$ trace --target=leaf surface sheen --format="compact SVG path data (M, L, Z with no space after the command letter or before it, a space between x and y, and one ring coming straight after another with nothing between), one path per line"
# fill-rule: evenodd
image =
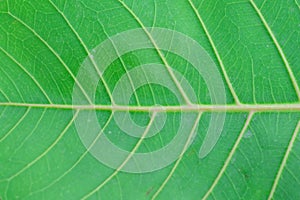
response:
M205 0L153 1L83 0L79 1L55 0L38 1L4 0L0 2L0 193L0 199L185 199L300 199L300 176L298 172L300 164L300 49L300 17L299 0L255 0L237 1ZM213 105L206 82L188 61L170 51L162 50L157 47L130 52L120 56L109 66L99 81L94 99L89 99L85 105L72 105L73 88L76 84L83 94L88 93L76 77L83 62L87 60L96 68L98 63L92 59L93 50L102 42L115 35L128 30L142 28L151 41L151 31L146 27L158 27L176 31L188 36L202 46L217 66L225 87L226 105ZM149 173L128 173L122 171L131 155L117 168L113 169L98 161L83 144L75 126L76 119L81 112L94 111L104 132L113 143L132 154L156 151L171 142L176 135L181 113L191 113L195 115L190 134L177 160L164 168ZM181 101L165 87L150 83L137 89L130 99L129 105L117 105L112 97L114 88L122 77L127 74L130 85L135 78L128 76L128 72L148 62L164 65L182 97ZM203 158L199 158L199 150L204 142L213 113L226 113L221 135L213 149ZM141 139L127 136L112 116L117 112L129 111L132 120L137 124L146 127ZM159 113L166 111L167 118L165 126L158 135L146 138ZM184 82L177 74L182 74L196 93L195 102L184 95L185 89L181 88Z

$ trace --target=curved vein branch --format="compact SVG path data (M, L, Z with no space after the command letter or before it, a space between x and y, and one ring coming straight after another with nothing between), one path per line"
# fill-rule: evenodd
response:
M76 111L73 116L73 117L61 133L51 145L41 154L24 167L6 180L10 181L22 173L27 169L31 167L33 165L39 160L47 154L61 139L62 138L73 123L77 116L79 112L80 111Z
M181 87L180 83L177 79L168 62L165 57L160 50L156 42L153 38L151 34L147 29L143 23L138 17L123 1L119 0L118 0L124 7L135 19L139 24L141 26L145 33L152 43L164 64L166 68L166 69L170 75L170 76L176 85L176 86L180 92L185 101L187 105L191 105L192 104L186 93L185 93L183 88Z
M76 78L73 73L67 65L58 54L39 34L31 27L22 20L10 12L8 14L13 18L24 26L29 30L45 45L53 54L59 61L64 67L72 78L77 86L78 86L83 94L86 98L91 105L92 103L92 102L89 97L86 93L84 89L83 89L81 85Z
M192 1L193 0L188 0L200 23L203 28L206 35L211 45L219 63L225 79L228 86L234 99L236 104L238 105L242 104L241 103L234 89L227 73L225 67L221 58L219 54L215 44L203 20L200 14L195 6Z
M300 130L300 121L299 121L292 136L286 151L284 157L282 161L279 169L274 182L270 193L268 199L269 200L273 199L274 194L276 190L278 183L283 171L286 164L291 151L298 134Z
M215 187L218 183L228 166L233 156L236 151L246 130L247 130L252 118L254 114L254 112L250 112L245 123L243 128L238 137L224 164L222 168L211 186L203 197L203 198L201 199L206 200L212 192Z
M4 141L15 129L19 126L26 117L30 111L31 109L31 107L29 107L23 115L15 124L1 139L0 137L0 143Z
M299 87L296 79L289 63L280 45L270 27L262 14L260 10L257 6L253 0L250 0L250 2L252 6L256 12L263 23L268 32L272 39L283 61L287 70L291 80L294 88L296 92L299 102L300 100L300 89Z
M50 0L49 1L50 3L62 17L65 21L71 30L75 35L81 44L88 55L88 56L94 67L99 77L104 85L105 88L110 98L112 104L114 104L114 101L112 97L111 91L110 91L107 83L104 79L101 72L100 72L96 63L94 59L92 58L91 53L84 42L83 41L79 35L70 22L66 17L62 11Z
M52 186L56 183L60 181L62 179L68 174L81 162L94 146L96 142L97 142L100 137L104 132L111 121L113 117L113 113L112 113L109 118L104 125L102 130L101 131L97 136L92 142L88 148L83 152L75 163L62 174L54 180L51 182L46 186L38 190L31 193L31 195L33 195L40 192L44 191Z
M174 173L182 159L185 152L189 146L190 143L192 139L194 133L197 127L201 117L202 113L203 112L200 112L197 117L195 121L194 126L193 126L188 139L187 140L185 145L179 157L169 174L162 184L153 196L152 199L152 200L156 199L156 198L160 193L163 189Z
M47 100L50 104L54 104L53 103L48 95L44 89L39 83L33 75L19 62L9 53L1 47L0 46L0 50L7 56L15 63L17 64L19 68L25 72L32 80L35 84L40 90L43 94Z
M115 171L114 173L113 173L107 178L98 186L92 191L86 195L82 198L83 200L86 199L102 188L102 187L114 177L115 177L126 164L131 158L135 153L143 141L150 129L154 121L155 117L157 113L155 112L153 112L153 113L149 122L149 123L141 137L135 146L130 152L127 157L122 163Z

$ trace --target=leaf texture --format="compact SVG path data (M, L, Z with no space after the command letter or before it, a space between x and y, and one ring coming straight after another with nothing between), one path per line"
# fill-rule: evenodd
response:
M298 0L180 0L176 1L164 0L145 1L123 0L80 0L76 1L60 0L1 0L0 5L0 199L193 199L300 199L300 135L300 9ZM150 27L159 27L178 32L192 39L203 48L220 73L225 95L224 104L213 104L208 81L195 70L192 63L168 49L160 49L159 42L153 35L154 31ZM187 119L189 134L179 150L178 158L166 166L146 173L129 173L124 170L128 164L136 162L134 154L152 152L162 149L177 136L180 119ZM102 129L101 133L117 146L129 152L115 169L98 160L93 153L97 136L86 145L81 141L94 129L85 130L84 136L80 136L76 122L81 117L89 118L90 111L94 113ZM99 64L93 56L98 45L123 32L139 28L153 47L129 52L119 55L118 44L110 43L117 57L103 73L96 70ZM163 67L173 85L175 93L160 85L147 80L151 71L145 71L146 75L134 75L134 70L148 63L154 63ZM120 104L112 92L122 78L128 80L128 87L133 87L137 79L149 83L138 88L131 96L127 105ZM131 119L141 128L138 137L128 136L114 117L128 111ZM94 76L98 79L94 96L89 95L89 82L77 78L83 63L88 63L95 68ZM224 114L224 123L220 128L220 136L215 140L208 140L209 125L219 113ZM167 119L159 133L150 137L151 127L161 126L159 119L164 111ZM199 157L199 151L206 141L217 142L208 152ZM74 104L74 87L86 98L84 104ZM187 84L193 89L196 97L187 96ZM162 163L169 158L161 156ZM119 89L125 91L126 87L121 85ZM189 114L190 118L181 118ZM211 132L219 132L217 128Z

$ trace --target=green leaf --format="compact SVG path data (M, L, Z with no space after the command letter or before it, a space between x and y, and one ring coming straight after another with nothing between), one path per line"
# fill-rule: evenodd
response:
M298 0L204 0L154 1L82 0L78 1L56 0L1 0L0 5L0 199L201 199L300 199L300 135L300 9Z

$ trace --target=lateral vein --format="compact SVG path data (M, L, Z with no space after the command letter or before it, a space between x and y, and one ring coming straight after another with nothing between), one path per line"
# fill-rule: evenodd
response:
M228 75L225 69L225 67L221 58L219 54L215 44L204 22L197 9L191 0L188 0L199 21L204 30L207 37L210 43L217 58L223 73L224 77L229 88L235 101L237 105L240 105L241 103L232 85Z
M47 154L60 140L65 134L70 127L71 126L78 115L79 111L77 110L70 121L64 129L52 144L41 154L33 160L20 170L6 180L10 181L22 173L27 169L33 165L39 160Z
M29 30L45 45L53 54L59 61L64 67L75 82L75 83L80 89L90 104L92 104L92 103L89 97L86 93L84 89L83 89L81 85L76 78L73 73L67 65L54 49L48 44L46 40L45 40L31 27L25 22L13 14L9 12L8 14L17 21ZM60 92L61 94L61 91Z
M170 179L173 175L178 166L182 159L184 154L188 147L191 141L193 135L196 129L201 117L202 113L203 112L200 112L197 117L195 121L194 126L193 126L188 139L187 140L185 145L178 159L174 165L172 169L165 180L163 182L159 188L154 195L153 194L152 200L156 199L156 198L160 193L166 185Z
M190 100L184 91L184 90L181 86L179 81L177 79L166 59L159 49L159 48L155 41L140 19L137 16L123 1L119 0L118 0L124 7L135 19L139 24L141 26L145 33L148 37L157 51L166 68L166 69L170 75L170 76L176 85L182 96L187 104L190 105L192 104Z
M291 138L288 146L283 159L282 161L279 169L274 182L270 193L268 199L269 200L273 199L274 194L276 190L277 186L279 182L279 180L285 167L289 156L295 141L297 137L298 133L300 130L300 121L299 121Z
M108 182L117 175L120 171L126 164L131 158L135 153L143 141L150 129L152 124L153 124L155 117L157 113L155 112L154 111L149 122L144 132L139 140L134 147L130 152L126 158L118 168L107 178L99 185L93 190L82 198L82 199L86 199L92 195L100 189Z
M300 101L300 89L299 87L296 79L289 63L280 45L270 27L262 14L260 10L257 6L253 0L250 0L250 2L252 6L256 12L263 23L268 32L272 39L283 61L287 70L291 80L296 93L299 101Z
M250 112L245 123L243 128L240 133L235 143L226 160L224 164L216 178L211 186L203 197L203 198L201 199L206 200L212 192L215 187L216 186L223 175L229 164L240 143L245 132L247 130L252 118L254 114L254 112Z
M112 97L111 91L109 89L107 82L106 82L101 74L95 61L91 56L91 53L84 42L83 41L81 37L80 37L78 33L74 28L70 22L61 10L50 0L49 1L49 2L56 10L62 17L65 21L71 30L73 32L88 55L88 56L94 67L99 77L104 85L105 88L109 96L112 103L113 105L114 103L114 101ZM76 77L75 79L77 80Z

